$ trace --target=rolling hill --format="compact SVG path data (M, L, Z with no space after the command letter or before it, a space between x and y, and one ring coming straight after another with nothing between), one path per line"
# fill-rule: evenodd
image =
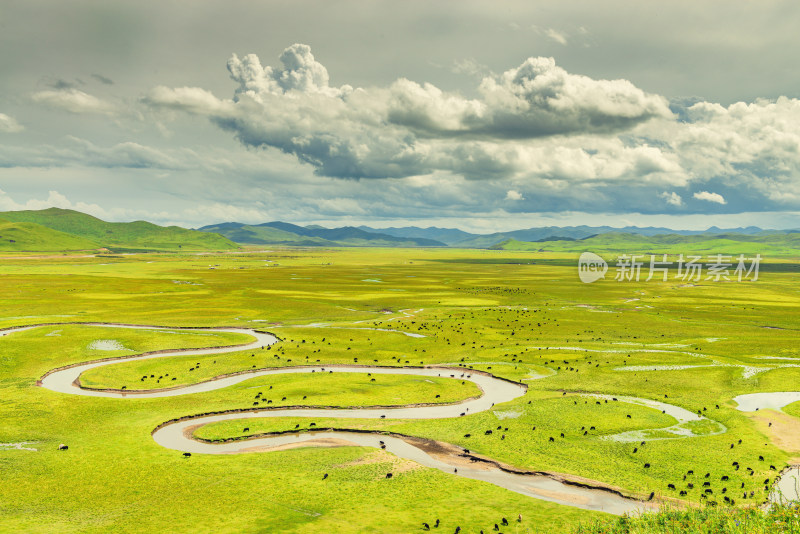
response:
M227 250L239 248L235 243L217 234L196 231L174 226L164 227L143 221L124 223L111 223L77 211L55 208L45 210L0 212L0 219L9 224L8 229L0 232L0 250L19 251L47 251L82 250L104 248L119 252L128 251L208 250Z
M50 251L95 249L100 247L97 242L70 234L51 229L35 223L27 222L13 222L0 219L0 251L12 251L16 252L29 251Z

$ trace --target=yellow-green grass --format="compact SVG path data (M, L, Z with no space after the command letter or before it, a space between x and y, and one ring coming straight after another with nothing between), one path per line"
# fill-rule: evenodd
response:
M459 364L524 381L531 388L525 396L485 413L438 421L317 420L317 425L385 430L451 442L518 467L574 474L637 492L673 496L688 483L681 478L690 468L700 480L684 498L698 504L706 471L718 502L722 486L738 503L754 504L765 498L764 481L785 465L790 455L776 447L732 401L737 394L786 390L800 382L800 369L777 367L795 361L762 359L763 355L800 359L795 333L800 327L800 290L792 273L765 269L757 283L613 282L579 283L574 256L497 251L419 250L278 249L270 253L193 255L164 254L92 258L6 259L0 269L0 327L60 321L99 321L180 326L239 326L269 330L285 340L270 350L118 363L83 377L100 386L116 387L174 367L181 384L257 367L321 363L416 365ZM153 443L149 433L160 423L180 416L250 406L245 384L212 392L165 399L101 399L62 395L35 387L36 379L53 367L115 355L85 349L93 339L115 339L138 352L203 345L211 338L159 333L61 325L0 337L0 444L34 440L38 452L0 449L0 531L295 531L299 532L366 531L409 532L439 516L451 532L458 524L467 532L488 531L499 518L523 515L522 531L568 532L579 522L592 523L593 514L524 497L489 485L423 469L410 471L389 482L380 477L384 464L338 466L374 452L366 449L304 449L262 454L182 457ZM615 432L669 426L673 420L655 409L626 404L595 404L580 392L636 396L667 402L701 413L729 428L725 434L647 442L644 447L600 439ZM308 376L281 376L280 384L293 392L286 402L347 406L372 404L373 392L355 393L365 377L331 375L340 382L325 393L307 392ZM282 418L200 428L199 436L239 437L246 425L254 432L289 430L306 420ZM618 366L717 364L671 371L618 371ZM381 392L415 403L416 393L398 382ZM419 338L361 328L389 328L427 336ZM737 493L742 482L756 497L743 501ZM743 365L769 369L745 379ZM481 432L501 425L507 439ZM201 362L200 373L189 372L185 364ZM68 451L54 450L61 442L71 445ZM579 427L597 427L584 437ZM215 333L218 345L230 341ZM61 328L61 337L44 335ZM164 494L171 497L165 514Z
M540 242L525 242L511 239L495 245L491 248L513 251L543 251L574 252L580 253L587 251L608 253L613 252L629 254L668 254L672 255L687 254L721 254L725 255L752 254L791 256L797 256L800 251L800 241L796 233L763 235L726 234L720 235L694 235L690 236L671 234L651 236L617 232L610 232L578 240L552 240Z
M309 406L388 406L420 403L433 404L455 402L480 396L481 392L475 383L448 378L393 375L371 375L356 373L335 372L330 374L303 372L296 375L276 375L251 378L227 388L205 394L212 402L217 399L230 408L241 409L304 405ZM113 375L110 371L111 379L97 383L82 378L81 382L85 387L122 389L114 386ZM186 362L182 370L186 373L188 365L195 365ZM150 379L151 386L155 379Z
M16 252L34 250L41 251L80 250L95 249L99 247L98 243L87 239L48 228L35 223L23 222L10 222L3 220L0 215L0 252Z
M244 351L215 355L181 356L140 361L131 360L90 370L82 375L81 383L86 386L97 388L155 389L197 383L221 376L247 370L315 364L347 364L393 366L422 364L424 359L409 360L407 355L411 346L423 344L419 339L409 338L401 333L329 328L265 328L277 335L281 341L271 346ZM148 377L152 375L167 377L159 382Z
M184 349L235 345L250 342L252 337L244 334L221 332L195 332L175 330L141 329L64 324L56 324L11 334L3 342L3 356L0 360L0 375L8 376L21 370L31 373L30 378L38 378L54 368L82 362L111 358L126 358L142 353L173 348ZM8 354L9 345L29 347L29 353L18 359L13 358ZM110 341L125 348L110 350L100 350L94 347L105 341ZM122 359L118 365L132 362Z
M583 525L575 529L574 534L660 534L666 532L693 534L713 534L717 533L736 534L761 534L796 533L800 528L800 509L796 503L770 507L767 511L752 507L744 509L706 507L701 509L680 510L672 508L656 513L650 513L635 517L627 517L611 520L601 520L593 524Z
M800 418L800 401L797 401L786 406L782 408L782 411L792 416Z
M768 469L770 465L782 466L784 456L747 433L744 419L731 422L728 417L712 416L729 426L729 431L723 435L667 440L647 440L643 447L640 442L622 443L606 438L617 432L670 426L675 420L654 409L618 402L596 404L596 399L574 395L567 396L530 393L521 399L490 411L446 421L369 421L314 420L317 427L371 429L425 437L459 445L472 451L523 469L552 471L591 478L627 489L630 493L647 495L652 491L667 497L679 497L678 491L687 490L686 499L702 501L703 482L710 481L717 495L724 486L731 493L727 496L738 500L743 490L754 491L759 498L765 498L763 480L778 474ZM298 417L279 421L249 420L245 424L223 422L201 427L198 435L206 439L229 439L260 432L276 432L294 429L296 424L306 427L310 421ZM684 481L682 476L690 470L696 472ZM732 464L736 460L743 466L737 471ZM746 467L752 467L756 474L745 472ZM722 476L729 476L728 482L721 482ZM669 489L667 484L675 484L675 491ZM245 426L251 429L246 434L242 431ZM691 454L686 454L686 447L691 447ZM740 446L737 441L742 435L743 442ZM485 430L494 430L487 436Z
M531 500L489 485L449 477L436 471L418 470L399 474L391 481L381 480L391 461L361 464L358 460L373 453L359 448L287 451L269 455L197 456L187 459L154 443L148 434L159 422L202 409L220 409L231 404L218 400L216 392L165 399L139 399L132 402L68 396L29 386L30 379L38 374L39 366L27 356L50 340L30 332L15 334L13 345L3 347L10 374L28 378L16 383L4 379L2 386L20 409L5 413L0 424L0 442L30 441L38 451L2 450L4 483L0 489L2 508L0 530L33 532L178 531L266 531L357 532L367 529L407 531L441 516L445 525L482 528L498 520L497 514L523 513L529 526L548 521L566 528L587 516L575 510ZM71 355L58 351L50 363L56 365L71 362ZM396 507L398 501L415 502L413 511ZM351 400L346 391L338 391L338 401ZM320 480L323 472L333 473L325 486ZM62 442L69 445L69 451L57 451L56 446ZM357 511L363 519L358 522L351 521ZM169 495L169 504L165 507L164 495Z

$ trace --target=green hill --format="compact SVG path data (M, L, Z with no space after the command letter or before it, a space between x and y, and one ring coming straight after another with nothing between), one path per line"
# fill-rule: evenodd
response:
M0 219L0 251L51 251L74 250L87 250L99 248L98 243L94 241L48 228L39 224L28 222L12 222Z
M718 234L684 235L672 234L649 236L617 232L611 232L576 240L559 240L535 242L527 242L510 239L498 243L490 248L497 250L563 252L627 253L654 254L718 254L733 255L737 254L788 255L800 255L800 233L787 233L760 235L730 234Z
M216 250L235 249L239 246L224 237L214 233L201 232L175 226L165 227L142 221L126 223L111 223L77 211L54 208L36 211L13 211L0 213L0 219L10 222L21 228L26 228L27 234L19 234L23 239L14 240L15 249L3 247L3 250L25 250L32 251L69 250L99 248L106 248L117 251ZM20 223L26 223L36 225L24 227ZM43 232L42 227L50 232Z

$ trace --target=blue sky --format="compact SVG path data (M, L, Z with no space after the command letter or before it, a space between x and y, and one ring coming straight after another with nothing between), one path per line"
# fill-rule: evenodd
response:
M800 71L797 67L799 4L790 1L610 2L200 2L4 2L0 15L0 210L71 207L111 220L140 220L196 226L224 221L261 222L280 219L298 223L455 226L478 232L542 225L603 224L695 228L755 225L772 228L800 228Z

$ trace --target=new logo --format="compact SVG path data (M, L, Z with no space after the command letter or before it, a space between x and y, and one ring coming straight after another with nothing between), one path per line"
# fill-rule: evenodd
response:
M604 277L608 269L608 266L605 260L596 254L589 252L583 252L579 259L579 274L580 280L584 283L592 283Z

